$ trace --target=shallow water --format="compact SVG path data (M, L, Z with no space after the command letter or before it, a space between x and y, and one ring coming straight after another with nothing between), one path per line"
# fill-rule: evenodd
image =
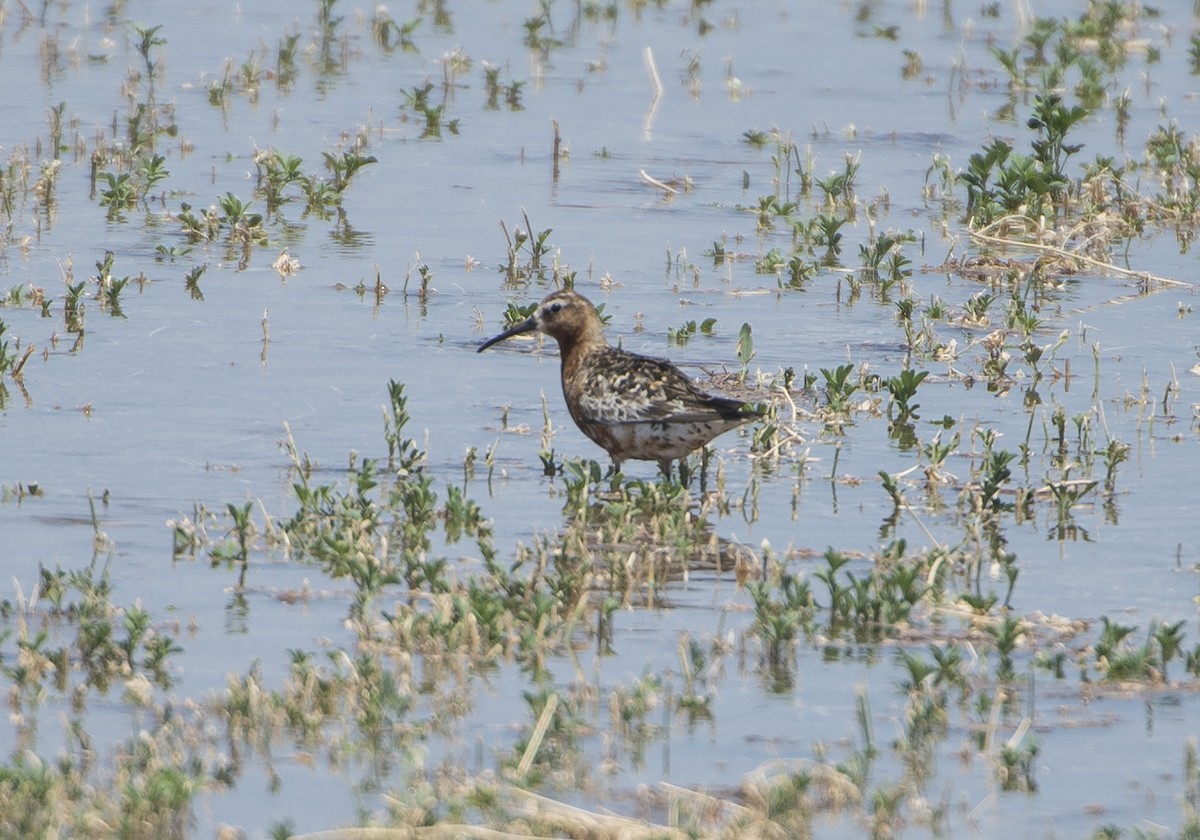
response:
M287 649L350 646L348 585L266 552L250 564L246 606L233 607L234 574L203 561L172 563L170 520L255 499L255 517L291 515L293 474L278 446L285 425L331 481L353 452L384 456L381 413L389 377L405 383L413 423L439 484L462 484L465 452L497 445L494 480L479 466L466 488L493 520L501 555L565 524L560 481L544 478L538 456L546 396L558 458L603 455L572 426L560 400L556 354L514 341L478 356L474 347L501 328L505 304L540 299L549 284L507 286L502 275L506 228L551 229L552 256L612 318L607 333L628 350L668 356L691 372L738 370L738 328L753 325L751 376L864 364L886 377L903 368L907 353L893 302L849 298L845 270L823 269L797 292L754 270L754 256L791 243L785 225L760 238L750 208L773 189L772 149L744 142L747 130L791 132L821 178L860 155L855 191L880 231L912 229L913 297L940 296L954 309L986 286L936 269L948 257L977 253L956 212L921 197L935 152L959 169L994 135L1027 146L1028 99L1018 96L1015 119L995 118L1011 97L986 44L1018 44L1022 30L1007 10L984 19L974 4L865 6L865 20L844 4L728 3L619 9L616 22L573 21L574 4L551 4L557 47L541 60L522 43L528 10L501 3L451 5L452 25L437 26L423 3L392 14L420 18L415 52L384 51L370 37L369 8L344 5L332 69L322 72L314 10L289 4L155 4L129 9L50 3L43 24L0 2L0 153L46 161L47 109L66 101L65 155L51 212L19 206L0 250L0 286L41 286L52 303L48 319L35 306L0 307L9 340L37 347L0 413L0 486L39 485L42 495L0 503L0 562L23 593L32 591L39 565L80 568L92 557L91 493L111 542L115 598L187 628L172 664L177 698L201 698L258 660L269 682L287 673ZM964 480L982 449L970 429L992 427L1009 450L1029 437L1033 459L1013 480L1033 487L1052 479L1049 412L1093 413L1091 433L1131 444L1109 509L1093 494L1073 511L1088 539L1054 540L1052 503L1004 533L1021 566L1011 605L1020 613L1139 625L1185 620L1186 650L1195 644L1199 530L1195 510L1197 376L1194 285L1139 295L1134 280L1084 270L1047 295L1039 344L1071 331L1053 366L1072 377L1041 385L1042 406L1026 411L1020 381L1000 397L950 371L978 373L978 356L925 364L918 435L927 443L933 418L953 417L964 440L946 468ZM1037 794L1000 793L982 760L957 760L966 732L950 732L927 795L946 798L950 833L1081 836L1104 824L1178 826L1182 742L1195 733L1196 684L1175 661L1172 686L1089 695L1040 673L1021 701L1038 728ZM708 726L672 726L640 767L628 760L585 800L633 814L630 791L662 779L684 786L727 788L773 757L814 757L819 742L839 761L853 748L855 692L867 694L879 744L894 739L904 712L894 647L834 642L843 655L800 644L793 687L773 693L752 652L727 658ZM917 465L917 454L889 442L886 418L862 412L842 438L804 414L795 425L810 453L753 480L748 437L731 433L716 441L733 497L757 485L757 503L713 522L720 539L783 550L874 552L891 505L877 477ZM361 131L378 161L356 176L344 199L345 219L304 217L301 200L285 206L245 265L219 241L172 261L156 261L155 247L187 244L170 213L253 191L254 151L271 148L303 157L306 169ZM581 672L605 693L650 672L678 676L677 638L736 638L754 622L749 598L730 577L700 573L664 588L669 607L617 612L614 656L579 655ZM89 193L89 157L97 136L124 135L126 71L141 66L131 23L163 25L157 101L172 103L179 134L158 139L170 173L147 203L113 220ZM281 755L274 762L283 782L265 801L263 767L196 809L196 837L231 823L258 837L286 816L302 831L351 824L384 808L376 795L353 793L356 776ZM1081 156L1140 154L1147 135L1173 118L1190 134L1188 43L1196 17L1167 9L1144 28L1162 60L1129 59L1108 93L1133 92L1123 148L1109 106L1078 127ZM502 668L470 716L463 743L434 748L486 758L510 750L527 718L524 674ZM84 279L107 249L115 253L114 276L133 276L116 319L87 297L81 341L63 327L64 271ZM255 94L233 91L224 110L209 103L208 86L252 55L268 70L284 33L301 33L296 83L286 91L264 75ZM1197 260L1168 229L1152 228L1129 244L1129 266L1191 283ZM426 138L401 93L430 81L440 102L446 55L455 50L472 59L447 98L441 139ZM951 488L943 512L925 511L913 486L914 515L901 518L897 533L915 547L962 538ZM500 67L503 82L523 81L520 111L487 108L482 62ZM95 733L128 736L128 712L114 697L89 713ZM869 232L865 209L844 232L841 269L854 269ZM667 329L716 317L715 334L668 346ZM938 326L962 348L997 326L1000 294L989 327ZM692 188L669 199L637 177L640 169L660 180L690 178ZM861 824L831 815L818 824L832 835L861 836ZM48 712L40 726L41 754L53 755L60 737ZM276 597L308 582L322 594L301 607ZM723 238L739 257L719 267L702 253ZM284 247L303 267L284 280L270 267ZM553 176L552 119L571 152ZM183 275L203 264L203 302L188 295ZM651 50L665 90L654 106L645 51ZM902 79L903 49L921 53L922 73ZM554 662L556 684L571 684L576 665ZM422 262L434 272L428 297L416 294ZM896 779L896 760L883 755L877 776ZM377 273L392 291L377 306L372 291ZM896 42L875 36L876 26L899 25ZM819 561L798 558L792 567L811 575ZM796 215L814 216L819 199L807 198Z

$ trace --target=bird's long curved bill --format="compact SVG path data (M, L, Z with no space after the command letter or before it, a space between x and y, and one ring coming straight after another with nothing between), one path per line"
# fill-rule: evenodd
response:
M482 352L488 348L512 336L536 330L537 326L535 319L531 317L525 321L484 342L477 350L477 353Z

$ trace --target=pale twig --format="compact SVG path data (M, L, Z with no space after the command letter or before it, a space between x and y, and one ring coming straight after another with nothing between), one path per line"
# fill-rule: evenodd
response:
M539 822L557 824L567 829L566 833L577 837L618 837L632 840L656 838L670 838L674 840L685 840L689 835L681 830L619 815L593 812L523 789L514 787L509 789L510 795L526 799L525 810L529 819Z
M1070 259L1074 259L1121 275L1135 278L1144 282L1153 282L1168 286L1191 289L1195 288L1194 284L1183 281L1163 277L1147 272L1122 268L1111 263L1055 246L988 235L980 231L970 231L970 236L974 239L997 245L1022 247Z
M822 785L824 792L832 802L839 804L862 802L863 791L843 771L811 759L793 758L789 759L772 759L743 776L741 787L744 799L752 803L764 802L766 793L772 789L781 778L794 777L803 772Z
M678 191L673 187L655 178L647 173L645 169L640 169L638 174L640 179L644 182L650 185L658 188L670 195L675 195Z
M925 534L931 543L944 553L949 552L944 543L937 539L908 503L902 500L902 506L916 524Z
M541 745L543 739L559 703L559 698L557 694L551 693L531 735L527 746L517 768L517 773L522 776L526 775Z
M715 813L725 809L734 817L742 819L749 819L755 816L754 812L750 809L733 800L719 798L710 794L675 785L661 779L656 785L669 797L690 802L700 810L710 813Z
M643 137L648 140L651 136L654 119L664 92L664 88L659 75L651 47L646 47L644 54L645 62L652 86L652 97L643 121Z
M658 100L663 95L664 87L658 72L651 47L646 47L645 52L645 57L648 73L650 74L653 94L653 100Z
M481 826L448 823L433 826L388 828L384 827L358 827L334 829L299 835L290 835L295 840L457 840L461 838L470 838L474 840L532 840L533 835L500 831Z

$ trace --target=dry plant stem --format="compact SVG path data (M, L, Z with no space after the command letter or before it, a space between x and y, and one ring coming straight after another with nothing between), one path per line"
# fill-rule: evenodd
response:
M1130 195L1137 197L1138 201L1152 208L1158 213L1161 218L1172 218L1174 215L1169 208L1141 192L1123 179L1115 179L1114 183L1116 183Z
M554 183L558 182L560 171L561 142L560 127L557 119L552 120L553 132L552 169L552 179Z
M265 368L267 361L267 357L270 340L268 325L268 309L264 307L263 315L261 321L261 325L263 337L261 343L262 347L260 357L261 363Z
M644 53L647 70L651 78L651 82L653 94L653 101L657 101L663 95L664 89L660 76L657 69L652 49L651 47L646 47Z
M1029 717L1023 717L1020 723L1005 745L1008 749L1015 749L1022 741L1031 728L1032 722Z
M937 539L909 504L905 500L902 504L905 511L909 514L911 518L924 533L933 545L945 554L948 550L945 544ZM930 571L930 581L932 581L940 560L939 560Z
M526 749L517 768L518 774L523 777L527 774L539 748L559 703L559 698L557 694L550 694L542 713L539 718Z
M980 819L985 812L992 810L995 806L998 798L995 793L987 793L967 815L966 819L972 824Z
M1179 288L1194 289L1195 285L1187 282L1163 277L1149 273L1122 268L1110 263L1055 246L993 236L983 232L995 228L1010 220L1010 216L995 222L980 231L969 231L972 239L996 245L1026 248L1070 259L1075 259L1112 272L1140 280Z
M713 795L672 784L664 781L660 781L656 784L667 796L679 800L686 800L703 809L716 813L723 809L736 818L750 819L755 816L754 811L735 801L721 799Z
M1071 489L1084 488L1096 483L1089 479L1073 479L1059 482L1056 482L1057 487ZM1044 499L1053 495L1055 490L1047 484L1033 490L1034 497L1038 499Z
M647 173L645 169L639 169L639 177L643 182L662 190L669 195L673 195L677 194L677 190L669 185L653 177Z
M28 344L22 356L16 365L12 368L10 376L19 383L22 381L22 370L30 357L34 351L35 347L33 344Z
M853 803L862 801L862 790L843 772L835 768L810 759L800 758L791 759L774 759L763 764L743 777L742 790L747 797L752 797L772 787L772 780L780 775L790 775L804 771L823 783L829 795L841 803Z
M511 794L530 800L526 810L530 820L548 820L567 829L570 836L602 838L619 837L634 840L638 838L669 838L673 840L685 840L689 835L682 831L616 815L595 813L519 788L511 788Z
M292 840L431 840L463 838L477 838L481 840L529 840L532 835L505 832L478 826L444 823L435 826L394 828L368 827L337 829L300 835L292 835Z
M992 705L989 718L985 732L983 747L981 751L984 755L992 755L994 750L1001 712L1004 704L997 702Z
M530 241L534 241L535 235L526 208L522 206L520 209L526 225L526 231Z
M777 430L777 437L770 448L757 454L757 459L769 459L781 455L785 445L793 444L803 446L806 442L802 434L787 426L780 426Z
M664 89L656 65L652 50L649 46L644 50L644 55L647 71L650 76L652 91L652 97L643 121L642 129L644 138L650 138L655 117L663 95Z

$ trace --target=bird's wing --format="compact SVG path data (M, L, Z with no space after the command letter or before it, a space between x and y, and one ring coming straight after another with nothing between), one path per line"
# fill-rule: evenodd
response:
M743 414L744 403L737 400L709 395L697 388L689 378L666 360L639 356L611 349L595 369L598 373L587 382L579 398L579 406L587 420L594 422L619 423L703 422L722 419L731 420Z

